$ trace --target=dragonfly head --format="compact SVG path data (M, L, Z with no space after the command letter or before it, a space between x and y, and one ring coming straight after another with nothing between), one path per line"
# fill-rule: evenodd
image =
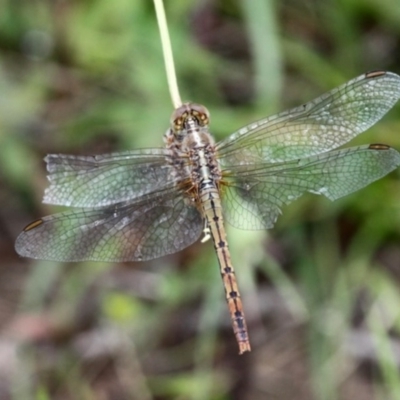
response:
M209 121L209 113L207 109L203 106L198 104L192 103L185 103L176 109L175 109L171 117L171 127L174 133L179 135L182 131L186 131L192 128L197 126L204 127L208 125Z

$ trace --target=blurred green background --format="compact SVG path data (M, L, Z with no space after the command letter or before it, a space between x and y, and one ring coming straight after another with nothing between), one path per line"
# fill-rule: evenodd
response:
M161 146L173 107L169 98L156 19L151 0L3 0L0 7L0 399L255 399L400 399L400 295L400 184L398 170L360 191L334 203L309 193L287 207L274 229L268 232L249 232L227 229L248 322L253 351L239 357L230 324L213 245L198 243L177 254L147 263L104 264L98 263L64 264L20 259L12 248L19 231L32 220L57 210L40 202L47 183L43 157L48 153L93 154L144 147ZM168 0L166 8L182 99L206 104L211 113L211 130L218 140L254 120L314 98L364 72L379 69L400 73L400 5L398 0L296 1ZM387 143L400 151L400 104L375 126L351 143Z

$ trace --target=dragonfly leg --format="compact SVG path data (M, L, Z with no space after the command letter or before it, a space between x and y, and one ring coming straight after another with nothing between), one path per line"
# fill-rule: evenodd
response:
M211 231L208 224L206 220L205 221L205 225L203 230L204 236L201 240L201 243L204 243L211 239Z

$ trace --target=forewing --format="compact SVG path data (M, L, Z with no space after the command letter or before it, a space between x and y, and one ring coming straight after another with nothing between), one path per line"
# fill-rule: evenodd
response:
M267 229L272 227L281 212L281 206L291 202L306 192L310 192L324 195L332 201L360 189L390 172L400 165L400 153L390 147L382 145L366 145L332 151L327 153L285 163L278 163L274 164L266 163L255 166L238 166L232 169L224 179L226 185L223 190L223 204L227 221L234 226L243 229Z
M176 252L190 245L198 239L203 229L202 217L195 207L187 203L186 199L180 194L172 190L160 192L158 197L133 201L93 210L68 211L45 217L29 225L18 237L16 243L16 250L21 256L39 259L65 261L95 260L100 261L140 261L153 259Z
M44 159L47 163L48 177L51 185L46 189L43 201L45 203L86 208L105 206L135 199L171 184L172 174L171 168L165 161L166 149L144 149L133 151L93 156L49 155Z
M231 165L256 164L264 161L275 162L282 162L310 156L334 149L342 145L377 122L400 99L400 77L393 73L380 71L364 74L304 105L253 123L241 129L226 139L218 143L217 148L222 166L228 169Z

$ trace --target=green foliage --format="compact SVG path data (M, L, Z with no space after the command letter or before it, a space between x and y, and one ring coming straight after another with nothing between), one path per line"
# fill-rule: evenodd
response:
M138 306L133 299L125 294L116 292L118 293L108 293L103 300L103 308L104 316L112 321L114 321L117 323L125 324L131 321L137 317L138 313Z

